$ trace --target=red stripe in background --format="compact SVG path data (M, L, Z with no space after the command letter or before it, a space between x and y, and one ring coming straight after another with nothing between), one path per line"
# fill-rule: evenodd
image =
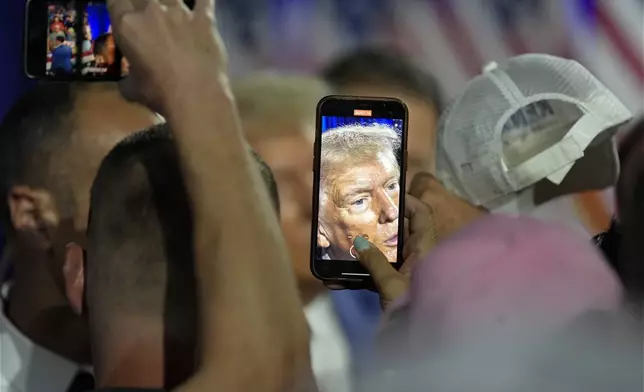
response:
M434 1L430 2L435 6L438 18L442 26L442 30L446 33L453 49L460 59L469 77L474 77L480 73L484 62L466 27L460 20L453 8L451 1Z
M483 62L478 52L474 46L466 28L460 22L455 12L450 6L449 1L441 1L437 7L438 14L444 29L448 34L453 47L457 48L461 61L466 62L466 68L471 76L479 74ZM581 194L573 195L575 206L577 210L577 215L591 234L596 234L604 230L610 224L611 214L607 211L605 199L602 192L587 192ZM530 47L517 30L509 27L504 33L504 41L513 56L530 52ZM562 48L564 57L571 58L570 42L566 42ZM472 64L478 64L475 70Z
M624 35L620 28L613 19L601 1L596 2L596 15L598 23L617 50L621 56L623 60L631 70L631 71L637 78L641 86L644 86L644 64L636 52L631 46L627 39Z
M505 43L509 48L513 56L529 53L530 51L528 45L518 30L514 28L506 28L503 34L503 39Z
M572 195L577 215L588 230L593 235L597 234L605 230L610 224L612 217L607 207L604 194L601 192L586 192ZM506 29L504 36L505 42L513 56L531 52L529 45L523 38L521 34L514 28ZM573 58L570 43L567 38L565 43L563 43L560 55L565 58Z

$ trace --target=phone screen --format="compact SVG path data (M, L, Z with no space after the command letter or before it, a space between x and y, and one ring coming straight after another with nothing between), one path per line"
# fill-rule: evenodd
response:
M46 74L49 76L64 75L73 75L78 53L78 49L76 43L76 10L73 3L58 3L56 4L48 4L47 9L47 24L46 51L47 60L45 64L46 68Z
M28 2L25 63L27 74L32 77L56 80L117 80L127 75L129 67L127 60L121 56L117 48L112 34L110 18L105 1L69 1L51 0L49 1L32 1Z
M359 276L365 273L358 264L353 241L357 236L364 236L385 255L391 264L402 262L402 233L404 216L405 148L407 112L403 103L396 100L376 100L364 98L332 97L321 102L318 108L318 132L316 144L315 174L316 192L313 210L317 212L314 225L312 258L314 272L327 271L323 274L333 278Z
M83 29L82 46L82 67L81 72L86 75L98 76L111 75L127 76L129 65L125 58L118 56L111 26L109 14L105 2L89 2L84 6L82 29Z

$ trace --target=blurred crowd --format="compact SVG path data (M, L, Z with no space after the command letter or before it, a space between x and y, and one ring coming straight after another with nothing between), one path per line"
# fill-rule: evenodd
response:
M119 83L39 82L13 105L0 124L0 223L6 238L0 254L0 392L163 391L343 392L494 391L630 392L644 390L642 303L644 291L644 122L577 61L541 54L527 54L487 66L448 103L437 74L417 66L391 46L366 46L341 54L313 74L257 73L235 79L214 15L214 0L197 0L191 11L179 0L107 0L112 23L109 35L129 60L129 76ZM311 167L316 131L315 107L320 99L331 94L399 98L409 109L403 267L395 270L381 251L361 235L352 239L358 261L371 275L368 286L316 280L310 269L313 186ZM555 198L614 187L616 215L596 238L585 237L571 227L530 217L532 210ZM50 29L55 41L69 41L75 16L61 9L52 14Z

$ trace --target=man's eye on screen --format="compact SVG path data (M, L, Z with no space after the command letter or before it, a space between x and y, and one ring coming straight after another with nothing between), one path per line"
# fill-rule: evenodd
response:
M353 201L350 203L350 207L353 212L362 212L367 209L368 203L368 198L364 197Z
M355 206L359 206L363 205L366 201L366 198L362 198L350 203Z
M390 191L397 191L399 188L399 183L397 182L393 182L386 186L386 189Z

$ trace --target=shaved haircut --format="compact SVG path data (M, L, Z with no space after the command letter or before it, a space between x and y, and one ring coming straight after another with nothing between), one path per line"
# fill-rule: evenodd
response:
M89 242L87 268L87 288L90 317L101 324L118 314L164 318L163 324L167 335L177 340L189 340L195 337L197 306L193 248L193 219L190 200L185 187L176 146L167 125L161 124L150 129L134 134L117 145L103 160L91 190L91 206L88 227ZM277 190L269 168L255 155L259 168L272 196L276 210L278 206ZM211 168L220 171L225 168Z
M10 230L10 225L6 200L11 187L15 185L26 185L34 187L42 187L52 191L63 216L72 216L75 206L70 186L56 173L56 168L60 169L59 154L68 143L68 139L74 129L72 114L75 105L76 89L71 83L50 83L41 82L21 97L9 110L0 123L0 194L6 202L0 203L0 224Z

